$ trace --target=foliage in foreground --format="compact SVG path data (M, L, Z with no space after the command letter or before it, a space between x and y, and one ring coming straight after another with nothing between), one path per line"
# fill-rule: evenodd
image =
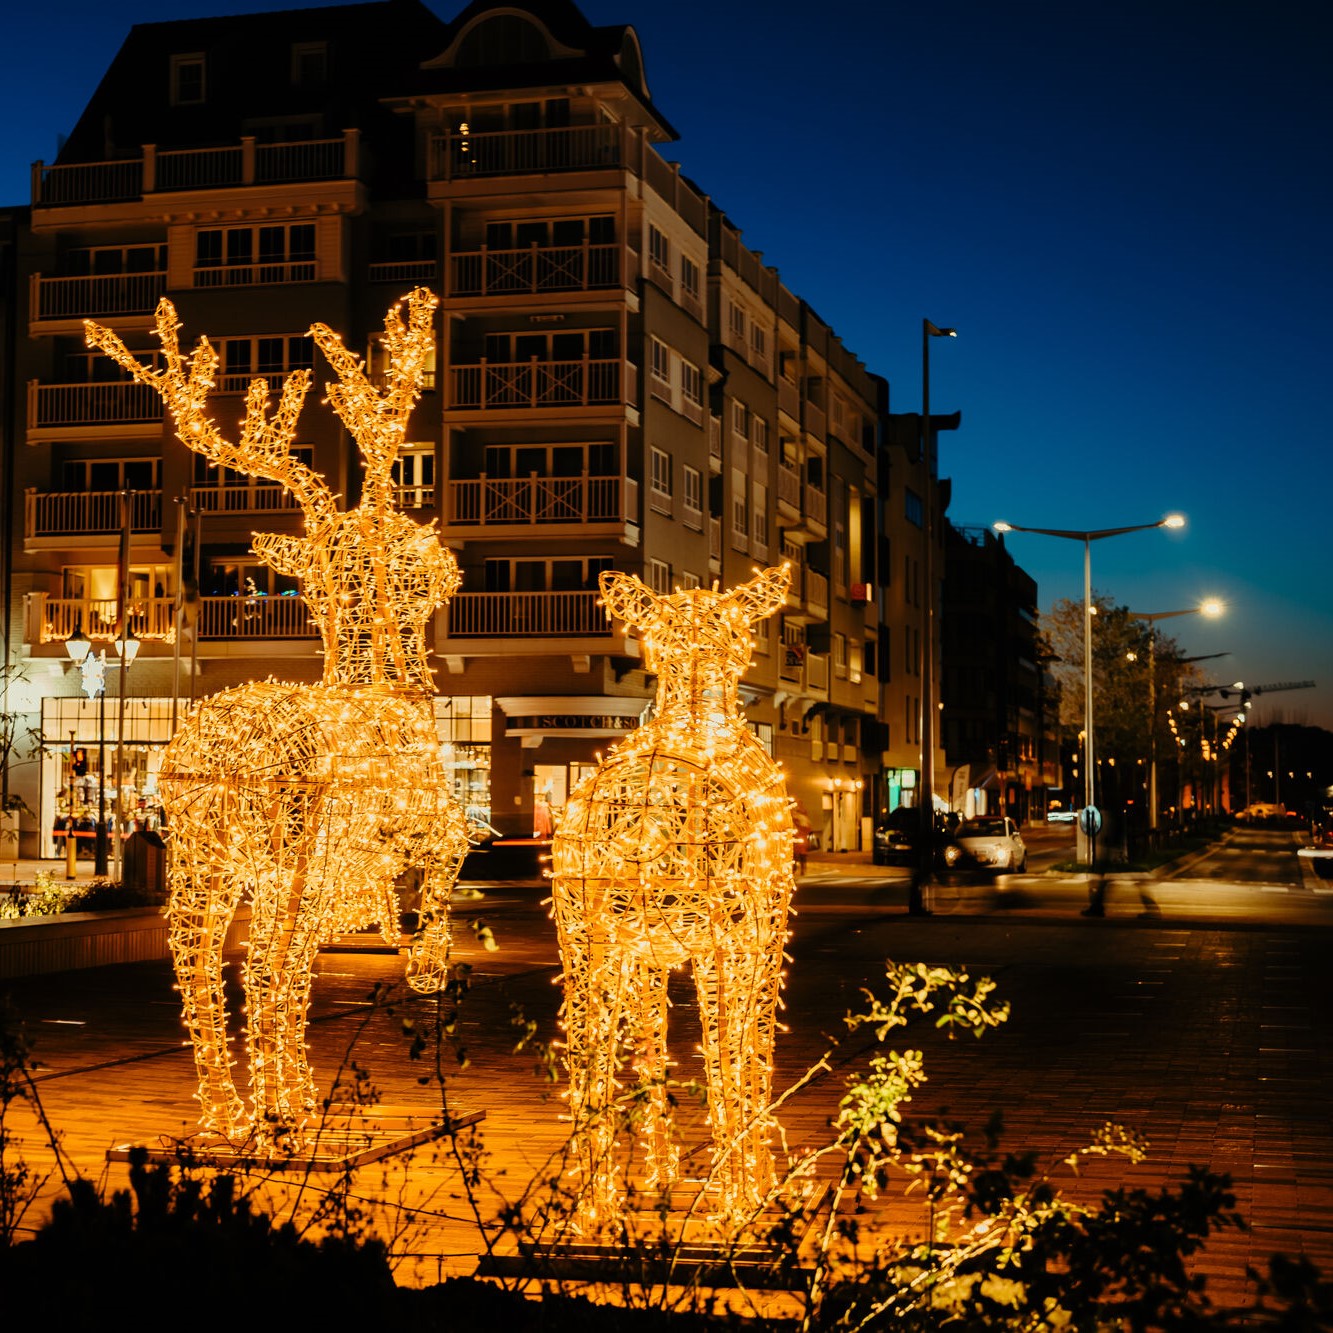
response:
M607 1283L610 1302L589 1302L559 1278L452 1279L421 1290L395 1286L393 1246L372 1229L403 1202L365 1196L349 1177L317 1191L313 1220L271 1216L249 1174L133 1161L128 1189L111 1192L73 1173L41 1111L29 1052L15 1024L0 1021L0 1277L7 1314L59 1311L63 1321L94 1317L121 1303L141 1330L231 1328L248 1319L268 1328L292 1321L402 1318L416 1330L485 1328L603 1333L742 1328L755 1331L861 1329L1119 1332L1212 1333L1249 1328L1301 1333L1333 1329L1333 1287L1305 1260L1274 1256L1266 1276L1253 1275L1258 1301L1244 1310L1216 1310L1191 1264L1213 1234L1242 1227L1228 1178L1193 1166L1177 1189L1106 1189L1094 1203L1074 1203L1058 1187L1055 1172L1076 1174L1090 1158L1114 1155L1138 1162L1146 1147L1132 1132L1110 1125L1053 1168L1042 1169L1033 1154L1003 1151L997 1116L974 1144L961 1126L939 1117L908 1117L907 1106L927 1080L921 1050L890 1048L889 1034L925 1018L949 1034L981 1036L1009 1018L991 983L951 969L889 965L886 990L846 1019L850 1037L868 1043L863 1066L848 1077L826 1141L788 1156L788 1173L748 1234L718 1248L723 1265L759 1248L771 1268L803 1279L784 1306L737 1285L726 1300L687 1284ZM488 1161L479 1140L460 1135L449 1150L489 1251L500 1238L538 1248L567 1241L575 1197L561 1159L503 1207L498 1223L483 1219L479 1199ZM24 1102L37 1114L64 1179L65 1191L31 1241L17 1241L23 1216L43 1182L29 1172L12 1133L10 1111ZM464 968L436 1012L435 1041L427 1041L423 1024L405 1021L415 1059L436 1057L433 1074L447 1115L446 1065L467 1063L457 1041L458 1011L469 990ZM659 1230L621 1231L614 1251L652 1271L675 1254L662 1209ZM879 1205L902 1190L919 1198L925 1222L914 1237L885 1224ZM643 1096L627 1093L622 1111L631 1138ZM834 1070L832 1051L796 1085L801 1089ZM345 1074L373 1101L366 1073L349 1058ZM553 1053L545 1047L539 1067L551 1078ZM536 1045L532 1025L521 1025L523 1047Z

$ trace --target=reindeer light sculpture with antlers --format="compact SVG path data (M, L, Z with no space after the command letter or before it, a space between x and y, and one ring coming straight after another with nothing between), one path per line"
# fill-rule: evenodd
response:
M553 904L564 970L564 1013L579 1200L576 1223L586 1234L613 1232L624 1212L617 1111L632 1103L640 1108L647 1185L665 1190L680 1173L666 1088L669 971L690 965L698 998L713 1145L710 1214L725 1228L742 1225L773 1187L771 1066L793 875L793 826L783 773L748 727L739 702L738 684L751 659L751 625L781 607L791 574L783 565L725 592L696 588L658 596L633 575L604 572L600 584L608 612L640 630L645 667L659 676L653 718L619 743L567 802L553 845ZM633 1095L622 1096L622 1072L628 1063L636 1085Z
M162 396L183 443L213 464L282 483L305 513L305 535L255 534L254 551L270 567L297 578L323 643L323 679L318 685L256 680L200 700L166 748L159 782L171 836L170 941L185 1020L196 1055L202 1131L269 1151L302 1144L317 1102L304 1037L316 949L338 932L374 925L396 937L399 910L393 882L410 865L423 871L421 923L409 956L408 981L419 991L439 989L446 981L450 893L468 845L465 820L440 757L424 638L426 621L459 587L457 562L432 531L395 510L392 470L430 353L436 297L419 288L385 316L388 385L381 393L335 333L319 323L310 332L338 380L328 385L329 402L358 445L365 469L361 505L342 511L324 481L290 451L312 373L303 369L288 374L271 417L265 379L251 381L237 443L226 440L206 409L219 358L205 337L188 357L181 352L176 309L163 298L156 315L164 362L161 371L139 364L113 332L88 321L86 340ZM233 1079L222 975L222 947L229 924L246 900L253 909L244 978L251 1105L244 1104Z

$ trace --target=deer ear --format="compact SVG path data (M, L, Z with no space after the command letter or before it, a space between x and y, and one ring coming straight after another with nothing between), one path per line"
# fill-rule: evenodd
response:
M253 549L262 561L277 572L291 577L302 578L307 573L309 538L267 533L256 533L253 538Z
M600 573L599 584L606 609L614 616L633 627L644 627L657 602L655 594L636 576L611 570Z
M748 620L752 623L770 616L783 605L791 580L791 570L789 562L779 566L760 571L755 578L732 589L729 595L740 607Z

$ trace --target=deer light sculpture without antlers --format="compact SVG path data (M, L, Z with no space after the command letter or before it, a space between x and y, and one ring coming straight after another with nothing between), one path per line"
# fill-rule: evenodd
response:
M629 1105L639 1112L648 1186L666 1190L680 1174L666 1087L668 975L688 964L697 993L713 1152L708 1194L711 1215L723 1226L738 1227L760 1206L773 1186L771 1068L793 873L793 827L783 774L748 727L739 702L739 682L751 659L751 625L781 607L791 575L784 565L724 592L698 588L658 596L633 575L605 572L600 583L608 612L640 630L646 668L659 676L654 717L619 743L569 798L553 843L553 904L564 970L564 1012L575 1162L580 1178L576 1225L587 1234L615 1232L625 1204L617 1122ZM623 1089L626 1065L632 1075L633 1094Z
M183 356L175 308L164 298L156 314L164 368L139 364L112 331L88 322L87 341L162 396L184 444L216 465L280 482L298 502L305 516L305 535L256 534L253 550L270 567L297 578L323 643L323 679L316 685L256 680L200 700L166 748L159 782L171 837L168 916L174 966L197 1066L202 1130L267 1150L301 1144L317 1103L304 1037L316 949L338 932L379 924L396 938L399 910L393 881L410 865L423 872L421 923L409 954L408 981L420 991L439 989L447 974L449 896L468 844L465 821L439 754L424 638L426 620L459 586L457 563L432 530L395 511L392 471L431 349L435 296L419 288L385 317L388 385L380 392L335 332L316 324L310 333L337 377L328 399L359 447L364 467L362 503L342 511L324 481L290 451L312 373L303 369L287 375L272 417L266 380L251 381L237 443L228 442L206 410L219 359L206 338ZM244 978L251 1101L247 1107L235 1086L222 978L222 947L230 922L246 900L253 909Z

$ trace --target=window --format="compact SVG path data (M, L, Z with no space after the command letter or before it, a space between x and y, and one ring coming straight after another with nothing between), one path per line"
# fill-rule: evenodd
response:
M437 696L434 701L435 726L441 749L441 757L453 780L455 798L463 805L467 819L491 822L491 771L492 701L490 696Z
M666 345L654 336L651 340L651 374L653 395L669 403L671 399L671 351Z
M701 582L699 575L691 571L682 570L679 579L679 586L683 589L691 589L698 588Z
M746 332L747 322L745 309L732 301L729 308L729 330L732 338L742 350L746 344Z
M649 223L649 255L650 263L670 282L670 248L668 238L655 226Z
M500 364L527 363L533 360L551 362L580 362L585 356L594 361L615 359L619 340L616 330L607 328L553 332L506 332L485 334L485 357L490 362Z
M904 510L907 521L918 527L922 527L924 522L924 510L922 497L912 489L906 488L904 495Z
M732 433L739 438L741 442L746 442L748 438L748 410L745 404L738 400L732 400Z
M684 517L685 524L698 530L702 530L703 494L702 474L699 470L689 465L682 465L682 486Z
M193 484L197 506L207 512L256 512L295 507L295 501L281 485L269 479L256 477L225 467L218 467L196 453L193 457ZM308 467L312 467L314 460L313 446L308 445L293 445L288 452Z
M752 414L751 419L751 442L756 451L767 457L769 447L768 424L766 420L757 414Z
M663 450L653 447L651 451L650 503L653 508L667 514L672 514L672 485L671 456Z
M196 232L195 287L211 287L270 283L311 282L317 278L316 251L316 229L313 222L206 229Z
M750 333L750 343L753 361L765 365L767 364L767 341L766 330L756 322L751 324Z
M680 258L680 279L682 298L682 303L697 311L701 307L700 267L689 257L683 254Z
M534 473L539 477L580 477L585 473L591 477L607 477L620 475L620 458L618 446L612 443L590 443L586 444L532 444L487 446L485 452L485 470L488 477L500 479L527 478Z
M751 552L756 556L767 558L769 540L767 502L767 485L755 481L752 486L751 504L752 510L752 529Z
M864 646L861 640L853 638L848 641L848 674L851 683L856 684L862 681L865 666L864 657Z
M166 244L144 244L82 247L68 252L61 267L62 276L115 276L166 271Z
M597 590L599 574L612 566L612 559L608 557L498 558L487 558L484 567L484 590L488 592L568 592Z
M435 450L433 443L407 443L401 448L392 465L391 475L396 491L396 500L400 508L419 508L434 505Z
M173 54L170 61L170 100L173 106L203 104L206 95L205 58L203 53Z
M222 371L217 387L220 392L245 392L254 376L278 378L297 368L313 368L313 341L309 335L267 336L220 338L214 342L221 361Z
M698 423L702 424L703 406L703 384L701 371L692 363L682 358L680 363L681 373L681 392L685 407L685 414Z
M291 77L294 86L311 88L321 86L326 82L328 75L328 50L326 41L296 43L292 44Z
M62 488L68 492L117 492L123 489L142 491L160 489L160 460L155 458L125 459L82 459L65 461L62 470Z
M844 634L835 632L832 637L832 660L835 677L846 678L848 673L847 656L847 640Z
M748 548L749 524L747 505L747 485L745 473L738 469L732 469L732 527L733 545L736 549L744 551Z
M671 564L657 559L650 558L648 562L647 577L648 586L655 592L659 594L667 594L672 591L671 580Z

